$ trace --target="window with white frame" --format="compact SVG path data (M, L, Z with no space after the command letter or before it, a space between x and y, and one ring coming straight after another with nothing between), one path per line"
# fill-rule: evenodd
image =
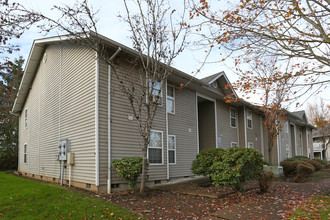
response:
M24 149L23 161L26 165L27 161L27 144L24 144L24 148L23 151Z
M254 143L250 142L248 142L248 148L254 149Z
M175 135L168 135L168 152L169 164L176 164L176 139Z
M173 86L168 85L167 88L167 97L166 108L168 113L170 113L174 114L175 112L175 90Z
M252 111L251 110L247 110L247 128L248 128L252 129L253 125L252 127Z
M231 147L237 147L237 142L231 142Z
M160 95L158 96L162 97L161 84L160 82L155 80L152 84L152 80L150 78L149 80L149 85L150 91L152 94L153 95Z
M284 126L284 132L287 133L288 133L288 123L286 122Z
M230 125L231 127L236 128L236 109L234 108L230 108Z
M24 128L27 128L28 126L28 111L27 107L24 111Z
M158 131L152 130L150 133L150 139L148 147L148 160L150 164L162 164L163 162L163 135L162 131Z
M290 145L286 144L286 158L287 160L290 156L290 151L289 146Z

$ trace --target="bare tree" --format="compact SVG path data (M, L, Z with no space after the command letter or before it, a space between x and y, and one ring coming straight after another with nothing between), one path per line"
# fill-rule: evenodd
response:
M175 58L182 52L186 45L186 39L188 31L183 24L185 11L180 14L174 9L172 10L166 0L123 0L126 11L126 16L119 16L128 24L131 34L131 39L136 52L135 59L132 63L132 67L138 68L139 80L132 80L124 74L117 72L115 63L110 59L113 54L109 53L109 49L103 44L103 37L98 34L96 13L86 0L81 2L77 2L72 6L53 6L53 9L61 13L60 18L52 18L40 12L28 9L21 5L17 8L16 13L40 17L42 22L37 25L41 31L48 32L55 29L68 34L78 43L86 46L97 52L100 59L104 60L112 69L120 84L121 92L126 96L133 113L143 143L141 147L143 160L142 182L141 183L140 192L144 193L147 176L147 166L148 168L147 154L151 131L158 106L162 100L160 94L162 93L168 77L172 72L171 66ZM137 13L131 12L137 9Z
M324 160L327 162L327 150L330 144L330 105L325 104L323 99L320 99L320 102L315 102L313 105L309 104L307 110L308 117L310 121L314 126L318 128L317 132L321 138L322 142L322 152Z

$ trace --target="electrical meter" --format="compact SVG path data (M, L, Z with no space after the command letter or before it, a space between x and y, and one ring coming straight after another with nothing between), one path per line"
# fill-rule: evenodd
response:
M68 139L64 140L61 140L58 145L58 160L62 161L66 161L67 160L67 156L70 151L70 143Z

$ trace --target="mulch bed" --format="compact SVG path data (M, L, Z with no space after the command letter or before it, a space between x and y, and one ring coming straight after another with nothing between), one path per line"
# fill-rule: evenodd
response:
M296 183L286 178L279 179L274 182L271 192L263 194L259 194L256 181L250 181L245 184L245 188L250 189L242 193L233 193L220 197L231 188L225 187L207 187L196 184L188 184L184 187L180 186L171 192L167 189L163 190L155 189L149 189L147 195L142 197L136 193L131 191L124 193L115 193L111 195L102 196L103 199L138 213L144 217L150 219L199 219L203 218L208 219L258 219L262 218L267 219L277 219L286 218L290 212L302 203L315 195L326 194L330 193L330 170L324 170L328 178L312 179L303 183ZM192 195L186 192L193 192L200 195ZM215 199L206 195L217 195Z

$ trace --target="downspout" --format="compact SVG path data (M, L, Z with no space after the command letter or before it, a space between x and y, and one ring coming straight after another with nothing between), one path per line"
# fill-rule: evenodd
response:
M95 65L96 65L95 88L95 159L95 184L98 188L99 184L99 59L97 51L96 54L96 61Z
M111 194L111 65L108 65L108 170L107 189L107 193L110 194ZM113 62L112 61L117 55L121 50L121 49L122 48L118 47L117 51L113 54L109 60L109 62Z
M244 138L245 142L244 144L245 146L243 147L247 148L247 132L246 119L246 115L245 106L243 106L244 114L243 113L244 119L244 134L245 138L244 136L245 140Z
M261 141L260 139L261 143L261 152L264 157L264 140L263 131L263 127L262 116L260 116L260 127Z

